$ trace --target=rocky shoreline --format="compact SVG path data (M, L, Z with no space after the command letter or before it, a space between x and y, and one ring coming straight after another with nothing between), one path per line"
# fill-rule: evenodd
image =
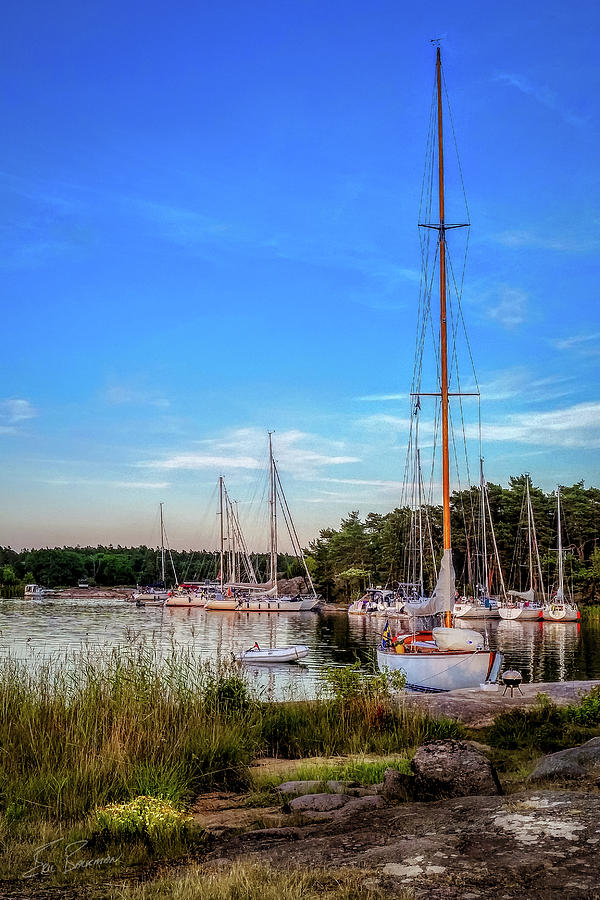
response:
M411 707L417 707L435 717L447 716L471 727L477 728L489 726L498 714L513 709L525 709L533 707L539 694L545 694L555 705L562 706L576 703L593 688L600 685L600 679L586 681L554 682L538 682L521 685L521 690L514 690L512 697L510 690L505 692L503 686L498 686L498 691L483 691L478 688L457 690L445 693L434 694L420 693L406 693L399 701Z

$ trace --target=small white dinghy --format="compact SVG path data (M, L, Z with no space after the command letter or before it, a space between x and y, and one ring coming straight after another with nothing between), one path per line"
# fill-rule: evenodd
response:
M243 662L253 663L276 663L295 662L307 656L310 651L308 646L304 645L295 645L287 647L274 648L260 648L256 643L255 646L238 655L237 659Z

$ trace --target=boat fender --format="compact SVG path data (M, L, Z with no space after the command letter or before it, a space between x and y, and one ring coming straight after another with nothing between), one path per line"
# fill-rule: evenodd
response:
M406 653L405 648L403 643L397 643L395 646L395 652L399 654L401 654Z

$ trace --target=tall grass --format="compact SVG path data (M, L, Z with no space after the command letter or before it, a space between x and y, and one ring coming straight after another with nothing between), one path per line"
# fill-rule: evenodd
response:
M267 864L235 861L225 869L214 869L198 866L192 867L183 874L166 875L153 881L114 889L110 896L112 900L161 900L175 897L179 900L255 900L259 897L263 900L380 900L389 894L378 887L379 873L367 870L349 869L328 869L311 867L275 868ZM416 895L410 888L398 887L394 895L399 900L408 900Z
M162 661L153 650L143 647L137 650L117 650L107 655L82 654L74 659L42 663L34 670L14 660L5 660L0 670L0 804L9 819L38 818L66 821L78 820L95 806L144 794L162 797L178 804L205 786L241 787L247 779L247 767L260 748L260 735L249 706L247 685L237 670L221 666L218 670L199 662L192 652L181 652Z
M393 753L413 747L428 738L460 735L460 726L448 720L433 720L420 711L407 709L394 699L392 681L383 676L365 679L355 668L326 677L324 698L318 700L282 703L264 702L253 695L244 673L234 665L202 663L192 650L178 650L163 658L155 648L144 645L100 654L87 650L71 658L41 662L35 668L11 659L0 662L0 811L7 823L38 821L76 823L96 808L144 795L165 799L180 809L201 790L219 788L238 790L250 785L249 764L261 753L296 758L366 752Z

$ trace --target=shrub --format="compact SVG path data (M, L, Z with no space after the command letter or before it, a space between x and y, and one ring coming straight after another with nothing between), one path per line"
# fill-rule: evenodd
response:
M103 839L124 842L141 840L155 848L164 848L187 841L198 834L199 830L195 825L191 816L178 810L165 800L147 796L139 796L128 803L113 804L98 810L96 814L95 829L96 834Z

